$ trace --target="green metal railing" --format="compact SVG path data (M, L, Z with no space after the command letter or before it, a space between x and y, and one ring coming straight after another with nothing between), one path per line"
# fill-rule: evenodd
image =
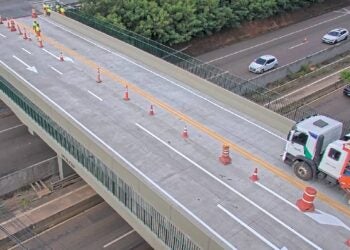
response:
M228 90L236 94L244 97L258 104L263 105L269 109L295 121L299 121L305 118L320 113L312 108L302 105L302 103L295 103L295 101L287 98L281 98L280 94L259 86L254 80L245 80L207 63L203 62L184 53L171 48L152 40L125 29L120 28L104 21L98 20L94 17L85 15L77 10L73 9L66 12L67 16L82 23L105 33L160 58L200 77ZM349 131L350 127L350 121L342 121L344 124L344 131Z
M0 90L5 94L48 134L68 153L72 156L93 176L127 208L135 216L145 225L161 240L171 249L188 250L198 250L200 249L190 238L175 227L169 219L162 215L142 198L139 194L134 191L132 187L128 184L114 172L109 169L104 163L90 152L70 134L68 133L33 103L10 84L10 83L0 76Z
M111 24L83 14L77 10L68 10L66 13L67 16L84 24L96 29L120 40L149 53L177 66L230 91L246 98L258 104L265 104L277 99L278 93L272 92L265 88L261 87L252 80L248 81L225 71L210 64L203 62L184 53L171 48L150 39L144 37L128 30L117 27ZM291 115L289 112L285 113L285 107L289 105L291 102L285 99L281 100L275 101L273 106L267 107L272 110L286 116L291 119L297 119L314 114L313 110L311 113L303 112Z

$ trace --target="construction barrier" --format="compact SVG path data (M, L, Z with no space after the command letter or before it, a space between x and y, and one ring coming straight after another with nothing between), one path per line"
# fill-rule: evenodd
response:
M315 208L313 202L316 196L317 192L317 190L311 187L306 187L304 191L303 196L301 199L297 200L297 202L296 204L299 209L304 212L311 212L315 210Z
M229 146L227 145L223 145L222 150L222 154L219 158L220 162L224 165L226 165L231 164L232 159L231 158L229 155Z
M100 74L100 69L98 66L97 71L97 77L96 81L97 83L101 83L102 82Z
M153 116L155 113L154 112L153 105L150 105L149 115Z
M124 95L123 99L126 101L130 100L128 92L128 87L126 84L125 89Z
M185 124L184 129L182 133L182 138L187 139L189 137L187 127Z
M252 175L253 176L248 177L254 182L259 180L258 174L258 170L256 167Z

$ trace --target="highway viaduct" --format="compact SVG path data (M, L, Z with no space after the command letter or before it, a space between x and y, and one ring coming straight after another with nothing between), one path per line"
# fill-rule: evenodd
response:
M298 181L280 160L285 136L293 122L144 52L63 16L53 13L50 19L43 17L38 18L42 28L44 48L39 48L34 40L29 43L2 25L0 32L4 36L1 42L7 49L0 52L0 97L29 129L38 135L57 153L61 168L61 177L65 175L64 161L88 183L155 249L237 249L252 248L256 249L294 247L301 249L343 248L349 233L347 226L326 226L296 210L292 202L299 198L306 184ZM325 214L333 215L345 222L350 214L338 190L328 189L317 183L312 183L320 192L318 205ZM224 167L218 160L223 143L231 147L232 164ZM248 178L256 166L261 170L261 184L252 183ZM30 30L32 20L28 17L16 20L20 27ZM189 130L189 139L180 138L184 125ZM96 83L97 66L101 69L101 83ZM150 104L155 108L155 116L148 115ZM64 56L64 63L59 60L60 51ZM332 237L331 241L323 241L324 236ZM131 100L125 100L126 89Z

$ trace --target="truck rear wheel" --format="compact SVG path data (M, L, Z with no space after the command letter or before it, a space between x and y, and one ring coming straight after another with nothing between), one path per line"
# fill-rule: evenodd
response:
M303 161L296 161L293 163L293 167L295 175L299 178L306 181L311 180L313 177L313 173L312 169L310 165Z

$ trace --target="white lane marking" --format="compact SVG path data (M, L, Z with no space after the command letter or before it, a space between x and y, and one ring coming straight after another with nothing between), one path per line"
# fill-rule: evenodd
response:
M290 47L289 46L289 50L299 47L303 45L308 44L307 40L306 42L303 42Z
M87 90L90 94L96 98L101 101L102 101L104 100L89 90Z
M312 246L317 249L321 249L320 247L292 228L282 221L266 210L250 199L232 187L204 168L176 149L169 145L169 144L158 137L136 122L135 125L148 134L154 138L162 144L170 149L185 159L199 169L227 188L246 201L252 205L284 227L291 232L299 237Z
M51 69L61 75L62 75L64 74L52 66L50 66Z
M218 204L217 207L227 214L230 217L240 224L245 228L248 230L265 243L273 249L276 250L280 250L280 248L275 245L264 237L251 227L249 226L248 225L233 214L230 212L220 204Z
M172 196L166 191L163 189L149 177L140 170L123 156L101 139L90 130L86 127L69 113L52 100L41 91L14 70L0 59L0 63L6 67L10 71L27 84L36 91L55 107L63 113L70 119L92 136L96 140L104 146L108 150L114 154L118 157L136 172L157 189L164 195L182 209L204 227L211 233L225 244L231 249L235 250L236 248L229 242L214 230L198 217L190 210Z
M60 60L60 58L51 52L45 49L45 48L41 49L44 51L58 60Z
M0 36L4 38L8 37L6 36L1 33L0 32Z
M333 215L329 214L317 209L314 210L320 213L319 214L311 213L302 213L305 215L316 221L321 224L334 225L343 227L348 230L350 231L350 227L349 227L338 218ZM292 207L299 211L299 208L294 204L275 192L264 185L257 181L258 182L253 182L257 185L269 193L273 195Z
M31 55L32 53L24 48L21 48L22 50Z
M69 62L74 63L74 60L72 58L65 56L64 57L64 61L71 61Z
M107 248L109 246L122 239L135 232L135 230L130 230L130 231L119 237L108 243L103 246L103 248Z
M53 230L59 227L64 224L69 222L72 220L73 220L78 217L82 216L86 213L87 213L91 210L92 210L97 206L92 206L94 207L91 207L86 210L82 211L82 212L77 214L72 217L53 226L45 230L40 233L34 235L34 236L23 241L20 242L23 244L24 244L39 237L40 236ZM17 249L17 246L20 246L18 245L16 245L8 249L9 250ZM85 185L84 187L88 186L89 185Z
M349 66L345 68L344 68L324 77L313 82L305 86L300 88L285 95L274 100L267 104L264 105L266 106L272 104L282 99L298 92L315 84L326 79L335 75L341 72L346 69L350 68L350 66Z
M276 37L272 39L255 45L238 51L228 54L224 56L213 59L206 62L207 63L215 62L234 55L253 49L267 44L281 39L285 38L304 31L308 30L328 22L330 22L345 16L349 14L348 13L344 13L346 14L340 15L335 17L321 22L307 27L302 29L297 30L293 32L283 35L279 37Z
M3 133L8 131L19 127L24 126L24 124L20 124L6 129L1 130L0 133Z
M16 56L14 55L13 54L13 58L20 62L21 63L28 68L26 69L35 73L38 73L37 68L36 70L35 66L30 66L22 60Z
M281 140L286 141L284 138L263 127L236 113L226 108L225 108L214 102L177 83L141 65L115 52L104 47L103 46L92 41L91 40L81 36L66 28L51 21L49 21L40 16L38 17L53 25L60 28L65 31L73 35L94 45L99 48L104 50L137 66L142 69L147 71L164 80L188 92L201 99L230 114L266 132L269 134L274 136Z

